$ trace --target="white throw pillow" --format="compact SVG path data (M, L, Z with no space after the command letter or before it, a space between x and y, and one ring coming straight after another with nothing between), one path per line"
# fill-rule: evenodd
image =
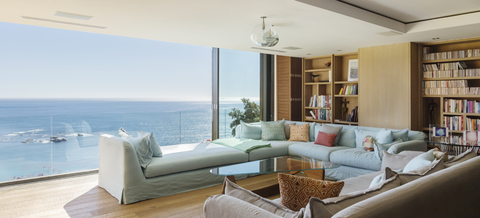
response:
M433 154L433 148L425 153L418 156L413 159L407 164L403 170L404 173L407 173L416 169L424 166L429 165L435 160L435 156Z
M149 136L145 136L145 137L138 138L130 137L124 138L131 143L135 150L136 151L137 157L141 167L145 168L151 163L153 155L153 153L151 149Z

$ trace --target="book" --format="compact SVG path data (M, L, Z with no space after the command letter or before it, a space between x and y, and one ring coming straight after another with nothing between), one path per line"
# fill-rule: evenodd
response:
M310 111L311 116L312 114L313 119L316 119L316 117L313 111Z
M343 86L340 90L339 95L342 95L343 93Z

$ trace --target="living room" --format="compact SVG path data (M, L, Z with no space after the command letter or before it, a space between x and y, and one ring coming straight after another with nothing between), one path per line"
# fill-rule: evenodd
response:
M249 97L251 102L239 102L240 108L252 105L259 115L248 122L282 120L344 126L343 132L355 127L386 128L400 131L408 128L412 132L428 134L433 124L448 128L454 137L461 137L464 130L473 130L470 123L476 122L476 114L448 110L446 102L455 101L473 102L478 99L476 87L480 85L476 73L451 80L469 82L460 89L464 93L444 94L436 85L448 80L441 76L425 74L424 68L452 63L466 64L469 71L480 67L476 49L480 49L480 4L474 1L464 0L454 4L449 1L387 2L377 1L245 1L235 3L220 1L168 1L156 2L108 1L100 3L94 1L72 2L24 0L1 3L0 21L5 25L19 25L108 36L124 37L197 46L203 53L201 58L192 53L176 64L191 72L196 70L191 63L207 66L191 77L178 76L163 80L154 72L139 75L152 81L159 80L172 88L187 84L174 92L163 91L147 92L150 98L158 97L154 93L160 93L173 99L188 95L195 100L208 95L203 105L192 104L184 106L199 111L165 109L160 117L157 112L136 110L132 105L130 113L112 115L111 124L102 133L116 134L119 128L128 124L132 126L127 132L140 130L154 133L166 158L170 146L192 153L192 159L185 159L184 165L197 165L208 172L214 166L267 158L262 150L232 155L231 162L202 165L193 158L205 158L201 152L183 144L206 142L234 136L238 125L230 125L236 118L229 115L228 97L240 92L239 97ZM175 208L176 204L190 197L180 190L169 196L120 204L129 197L128 191L110 191L99 183L99 135L89 136L100 124L84 119L65 119L54 116L37 120L55 131L64 133L46 139L36 138L38 127L27 133L17 129L3 134L0 143L7 144L14 134L22 135L21 145L32 146L32 139L52 148L47 156L54 160L60 152L63 159L56 162L75 166L72 171L59 173L58 168L35 171L35 178L24 180L27 174L17 174L0 188L1 192L17 195L14 191L31 192L43 197L29 205L59 197L41 192L46 188L74 189L82 187L74 193L62 193L66 198L58 205L51 204L31 208L27 205L11 210L13 202L1 210L9 217L15 214L35 216L93 216L98 215L203 217L202 209L206 198L217 194L223 176L213 179L216 186L193 191L197 200L195 205ZM278 37L274 45L262 46L254 43L251 36L253 27L262 26L262 22L273 25ZM29 159L37 154L4 156L2 171L14 171ZM251 189L261 183L277 183L277 174L245 179L237 178L239 184ZM290 144L278 143L278 154L305 154ZM17 89L4 85L0 99L8 99L19 95ZM101 91L102 83L111 90L119 89L99 73L101 82L90 88ZM457 51L467 51L460 56L445 58L429 57ZM138 116L155 115L156 126L144 125L153 120L141 121ZM320 102L319 97L327 99L328 107L313 105L313 100ZM54 107L80 107L56 100ZM28 34L33 39L43 37L36 31L15 33ZM61 144L74 145L75 149L55 150ZM165 65L181 55L164 58L160 65ZM201 126L203 131L194 136L193 126ZM77 83L98 79L92 76L88 79L78 77ZM186 119L204 117L204 121L191 122ZM105 112L113 112L118 108L104 106ZM238 68L250 66L249 70L244 75ZM101 123L105 116L88 118ZM332 178L329 169L325 169L325 178ZM90 208L108 201L109 206ZM427 150L412 145L408 150ZM8 114L1 118L3 124L9 120ZM3 54L6 67L9 54ZM159 140L160 134L154 131L162 132L166 137ZM102 199L94 203L86 204L96 198ZM165 126L170 126L172 131L167 133ZM231 74L222 74L228 67ZM15 151L21 151L21 147L15 145ZM183 168L182 172L197 169ZM23 50L26 58L30 50ZM378 172L365 166L360 168ZM36 198L25 194L22 198ZM6 79L10 86L15 83ZM102 54L96 54L99 61ZM156 85L148 83L145 87ZM30 122L25 118L22 123Z

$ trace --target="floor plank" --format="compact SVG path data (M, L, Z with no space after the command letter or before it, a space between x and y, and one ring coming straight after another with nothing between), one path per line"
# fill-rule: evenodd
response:
M81 218L86 217L123 217L127 218L136 217L176 217L180 218L189 217L203 217L203 204L208 197L221 193L221 184L207 188L155 199L148 200L129 205L120 205L116 199L103 189L98 187L98 174L90 174L81 176L44 181L1 187L0 188L0 217L77 217ZM268 174L237 181L239 185L248 189L258 188L277 183L277 174ZM272 199L280 197L277 195L269 197Z

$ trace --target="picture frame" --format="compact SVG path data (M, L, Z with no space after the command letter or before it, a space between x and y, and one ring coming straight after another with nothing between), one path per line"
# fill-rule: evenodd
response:
M350 61L349 59L348 72L348 81L358 81L358 59L351 59Z

